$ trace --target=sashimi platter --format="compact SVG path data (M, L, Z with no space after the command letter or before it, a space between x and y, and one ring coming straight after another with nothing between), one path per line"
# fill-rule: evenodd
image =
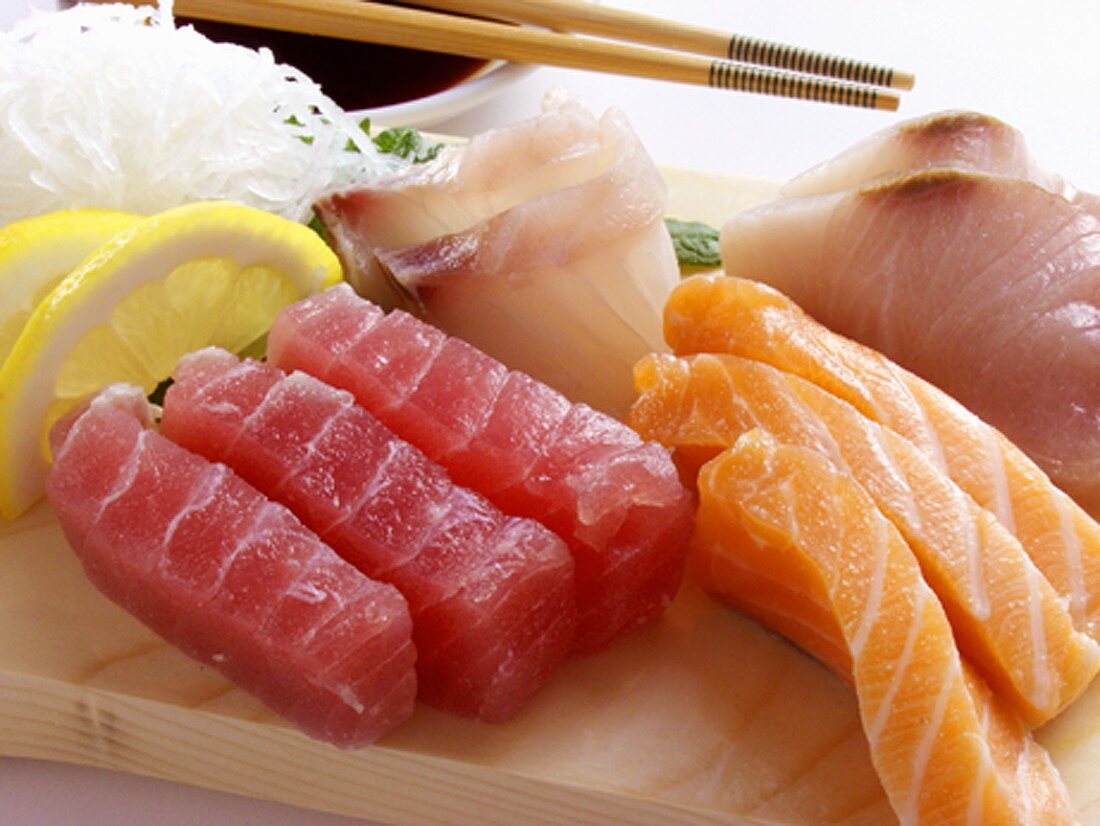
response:
M565 88L548 89L541 112L461 142L365 125L268 51L215 42L173 19L171 9L97 4L30 16L0 38L0 755L93 764L388 823L1100 824L1100 202L1033 159L1019 130L983 112L943 111L891 126L785 183L658 169L621 111L594 113Z

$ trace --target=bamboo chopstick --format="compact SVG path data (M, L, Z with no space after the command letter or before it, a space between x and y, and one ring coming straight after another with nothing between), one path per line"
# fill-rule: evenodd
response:
M916 78L910 73L792 46L706 28L581 0L414 0L418 6L455 13L462 13L515 23L536 25L564 32L597 36L799 72L836 78L856 83L907 90L913 88Z
M406 8L361 0L175 0L174 11L192 18L350 40L526 64L540 64L676 82L869 109L898 110L899 98L894 92L815 77L742 65L725 59L713 59L573 35ZM122 0L133 5L152 5L156 0ZM93 2L116 2L120 0L89 0Z
M776 96L890 111L898 109L898 96L889 91L779 71L749 67L724 59L713 59L625 44L360 0L175 0L174 12L194 18L483 58L597 71ZM128 0L139 6L151 0Z

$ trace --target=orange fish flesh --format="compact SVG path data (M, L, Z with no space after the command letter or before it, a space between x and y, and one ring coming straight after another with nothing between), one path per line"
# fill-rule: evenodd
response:
M685 445L695 452L695 461L716 455L752 428L763 428L781 442L813 450L853 476L908 543L952 622L960 649L995 690L1005 695L1031 725L1040 725L1055 716L1086 689L1100 668L1100 645L1076 629L1062 601L1025 553L1017 540L906 440L815 385L762 363L734 356L703 354L684 358L656 355L645 358L636 369L636 383L641 394L632 411L631 422L641 433L676 450Z
M762 577L785 583L831 611L838 643L851 654L850 682L854 685L873 762L901 824L1012 823L1072 823L1075 819L1063 784L1045 751L1034 742L1025 726L960 659L945 615L901 537L853 477L813 450L781 444L757 429L703 467L699 480L700 504L693 549L693 566L698 580L712 595L752 614L756 594L741 589L733 567L756 569ZM802 644L794 621L783 631Z
M1032 560L1067 602L1077 627L1100 641L1100 526L1076 503L1054 485L1038 466L1011 442L943 392L874 351L827 329L804 313L795 303L769 286L736 277L700 276L685 280L671 295L665 310L665 337L676 353L723 352L755 359L813 382L858 408L863 414L903 435L946 471L949 477L1016 535Z

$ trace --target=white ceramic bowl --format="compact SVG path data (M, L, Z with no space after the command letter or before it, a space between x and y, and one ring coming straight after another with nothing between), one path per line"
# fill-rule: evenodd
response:
M407 126L424 127L448 119L475 107L500 93L510 86L536 70L537 66L494 61L473 76L452 87L431 95L397 104L362 111L362 115L371 119L372 123L384 126ZM597 4L602 0L588 0Z
M492 61L469 78L456 85L427 96L396 104L364 110L360 114L380 126L427 126L460 114L490 99L535 70L536 66L515 64L502 61ZM0 0L0 30L8 28L32 9L51 11L65 5L66 0Z
M416 127L428 126L455 116L479 105L534 71L538 67L498 61L494 61L476 74L454 86L424 97L387 106L364 110L360 114L371 119L372 124L387 127L411 126Z

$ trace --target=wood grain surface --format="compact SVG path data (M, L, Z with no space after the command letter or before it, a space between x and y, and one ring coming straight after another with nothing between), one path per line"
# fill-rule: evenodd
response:
M889 823L894 820L870 764L852 694L815 662L753 623L710 602L688 583L660 623L620 641L600 655L570 662L518 717L498 727L451 717L422 706L408 723L374 747L347 753L305 738L216 673L186 658L98 594L85 578L48 505L42 503L20 520L0 527L0 754L91 764L386 822L524 824ZM1084 823L1100 823L1100 686L1096 686L1039 734L1064 776ZM714 222L775 192L770 182L666 169L671 193L670 215Z

